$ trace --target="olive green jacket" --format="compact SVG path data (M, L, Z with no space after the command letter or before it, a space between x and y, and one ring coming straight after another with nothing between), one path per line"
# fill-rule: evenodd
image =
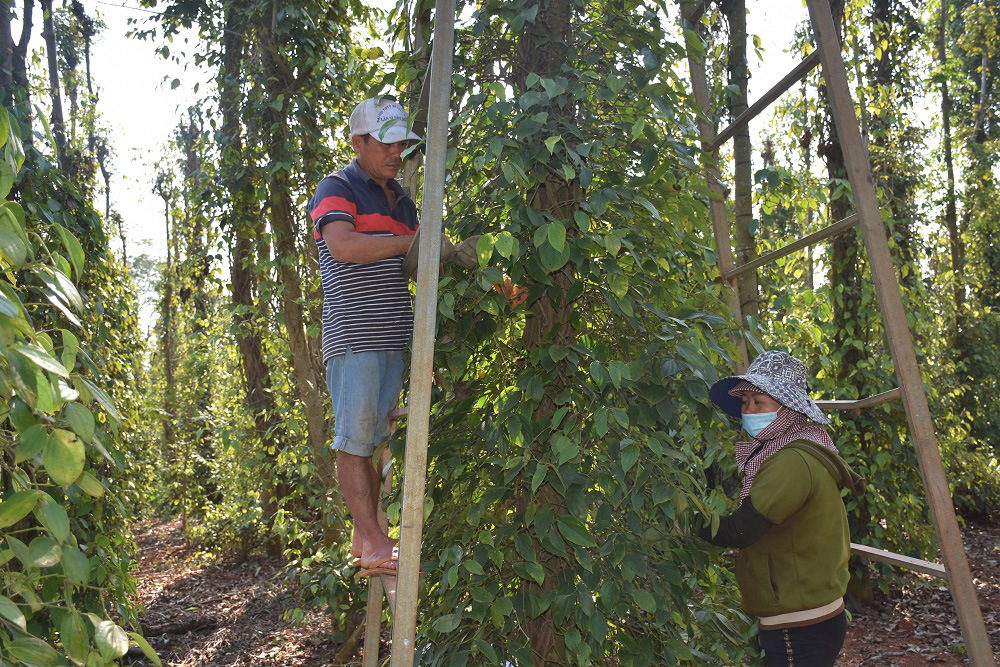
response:
M849 578L847 566L850 550L850 542L847 515L840 491L841 484L860 496L866 483L833 451L809 441L796 441L786 446L763 463L753 481L749 495L753 508L773 525L756 541L740 550L736 564L736 574L745 611L760 618L819 608L844 596Z

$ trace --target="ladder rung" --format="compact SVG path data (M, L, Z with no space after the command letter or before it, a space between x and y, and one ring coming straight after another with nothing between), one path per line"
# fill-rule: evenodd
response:
M389 420L396 420L408 416L408 404L394 409L389 413Z
M860 544L851 543L851 551L855 555L876 560L914 571L946 579L946 568L942 564L915 558Z
M822 240L841 233L854 226L859 222L857 214L853 214L818 231L803 237L783 247L760 256L725 273L721 278L725 281L729 281L745 273L756 269L798 250Z
M761 98L734 120L732 124L719 133L709 145L708 152L713 153L729 139L733 137L740 128L747 124L769 106L794 84L800 80L814 68L819 62L819 51L815 50L799 64Z
M845 410L860 409L869 407L900 398L902 390L898 387L889 391L861 399L851 400L838 400L816 401L817 405L822 409L835 410Z

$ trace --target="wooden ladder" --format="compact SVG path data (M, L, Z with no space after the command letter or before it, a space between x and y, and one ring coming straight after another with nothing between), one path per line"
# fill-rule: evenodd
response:
M861 135L829 0L806 0L817 49L721 132L715 135L704 63L687 52L696 103L702 111L699 124L703 150L711 155L705 173L712 194L710 208L720 270L729 295L728 301L733 318L743 321L736 286L736 277L859 225L867 253L899 387L885 393L855 401L820 401L821 409L860 409L896 399L902 399L943 559L943 565L852 543L852 553L946 579L954 600L968 654L974 667L995 667L994 658L964 550L908 326L871 173L866 144ZM855 214L742 265L735 266L722 182L717 164L719 148L738 131L820 63L855 202ZM699 33L706 2L680 1L685 28ZM742 367L748 362L744 345Z

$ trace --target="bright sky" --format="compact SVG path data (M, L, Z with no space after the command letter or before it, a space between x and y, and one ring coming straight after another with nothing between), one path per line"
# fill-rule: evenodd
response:
M99 109L114 146L114 175L111 182L112 206L122 214L126 223L129 257L144 253L154 256L165 256L166 241L162 201L152 191L155 174L154 166L189 105L195 101L193 85L200 82L203 90L210 78L206 73L197 71L192 63L186 71L182 65L166 61L154 53L155 42L126 38L126 33L137 26L127 24L130 18L145 23L150 14L137 10L135 0L114 0L110 2L84 0L89 15L98 14L106 25L92 51L92 70L100 92ZM170 51L192 50L198 35L193 33L176 37ZM172 91L170 84L176 77L182 84Z

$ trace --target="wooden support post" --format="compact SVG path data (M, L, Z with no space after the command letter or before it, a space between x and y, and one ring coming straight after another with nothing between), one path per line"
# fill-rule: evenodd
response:
M367 599L367 607L365 625L365 634L362 667L378 667L381 628L381 622L383 607L383 585L380 577L369 577L369 583Z
M395 592L396 586L394 577L380 577L373 576L369 579L366 618L365 638L362 667L377 667L381 634L381 620L383 608L383 592L390 602L390 610L394 611ZM388 518L382 507L382 501L390 495L392 487L391 453L387 444L382 453L376 467L382 477L380 489L379 507L377 513L378 524L384 533L388 534ZM390 413L390 433L395 431L399 410Z
M717 162L717 154L708 149L715 137L715 130L711 120L711 107L704 63L693 56L692 50L688 48L688 60L695 100L701 112L698 119L698 125L702 146L708 158L705 167L707 184L711 194L709 202L720 272L725 277L735 268L725 195ZM732 315L741 328L743 325L741 307L735 278L724 280L728 297L727 301ZM698 33L697 24L703 4L695 6L688 0L681 0L682 18ZM740 358L736 360L736 373L742 373L749 364L749 357L744 338L738 337Z
M422 231L419 250L421 260L418 267L409 397L409 409L402 500L396 606L393 627L391 667L411 667L414 663L417 607L424 504L431 387L432 383L435 324L438 304L438 286L448 131L450 116L451 84L454 37L455 0L439 0L435 9L428 118L427 147L421 216Z
M968 653L973 667L996 667L955 515L904 310L873 182L865 143L861 135L841 53L841 47L828 0L806 0L822 64L823 75L829 89L829 98L854 196L888 340L916 453L927 494L934 525Z

